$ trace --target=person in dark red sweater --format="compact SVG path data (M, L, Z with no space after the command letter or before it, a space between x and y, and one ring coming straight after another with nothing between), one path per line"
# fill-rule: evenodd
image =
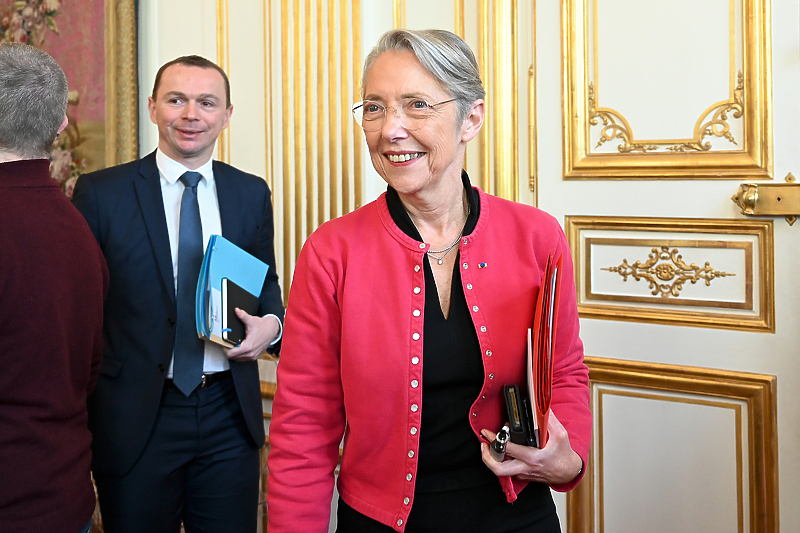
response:
M0 252L0 533L19 532L75 533L88 531L95 503L90 471L91 455L86 400L95 383L101 358L103 302L108 285L108 273L104 258L82 215L71 205L49 173L49 150L56 136L66 127L67 80L60 66L47 54L26 44L0 43Z

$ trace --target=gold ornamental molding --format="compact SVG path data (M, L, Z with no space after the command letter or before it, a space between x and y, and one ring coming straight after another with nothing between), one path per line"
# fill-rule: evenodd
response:
M400 28L406 28L406 12L407 14L406 0L393 0L392 4L393 18L393 26L395 29Z
M597 108L594 87L594 83L590 82L588 88L589 124L593 126L601 125L600 138L595 148L598 148L608 141L612 141L615 139L622 141L618 146L618 151L622 153L639 152L644 152L658 150L659 146L640 143L636 143L633 139L632 129L629 123L620 113L608 108Z
M361 0L264 0L266 34L265 55L267 138L268 179L272 180L276 225L276 257L283 287L290 287L296 260L308 236L324 222L351 212L364 204L364 137L349 111L353 102L359 100L362 60L362 23Z
M635 261L631 266L625 258L620 265L600 269L604 271L617 272L626 283L629 276L639 282L643 280L648 283L653 295L659 295L663 298L674 297L679 297L684 284L688 282L695 284L702 279L706 286L710 286L712 280L720 277L735 276L735 274L713 269L707 260L702 268L695 263L687 264L677 248L663 246L653 247L646 261Z
M728 5L728 43L718 43L717 50L729 50L729 98L710 105L698 118L686 138L640 139L635 136L632 125L621 110L603 106L598 84L600 64L624 64L626 55L623 49L605 50L604 62L599 61L598 12L605 7L602 0L565 0L562 5L562 45L565 52L562 72L565 98L563 109L565 179L771 179L773 170L771 108L771 16L769 0L731 0ZM662 115L671 113L664 102L656 99L646 105ZM684 85L690 93L693 80L688 75ZM651 85L662 86L659 80L643 79ZM617 84L631 85L630 80L613 80ZM707 24L719 26L719 20L713 19ZM614 146L617 150L609 150L605 145ZM704 61L710 60L707 54L702 56ZM658 124L647 124L650 130ZM716 139L724 141L717 147Z
M138 157L138 118L137 45L135 0L112 0L105 3L105 38L106 44L105 61L106 111L105 134L105 165L111 166L134 160Z
M714 136L724 138L734 145L738 145L732 133L728 119L742 119L744 103L744 79L743 74L740 69L737 75L737 85L734 90L732 101L719 103L713 106L701 116L694 130L695 137L691 142L670 146L665 149L678 152L683 152L691 150L706 151L712 149L712 143L708 141L702 142L707 137ZM713 112L713 117L705 123L701 121Z
M230 79L230 44L229 21L229 0L216 0L216 28L217 32L216 45L217 63ZM217 144L217 159L227 163L231 163L231 141L230 124L228 128L220 133Z
M598 148L607 142L616 140L621 141L617 148L620 153L643 152L650 152L664 149L671 152L710 151L713 143L705 139L712 136L722 138L735 145L737 145L728 120L742 118L744 101L743 95L744 89L743 73L740 69L737 76L738 82L731 100L713 105L701 115L694 127L694 138L685 142L676 144L671 141L658 141L636 142L629 122L618 112L612 109L597 107L593 81L589 83L588 92L589 122L591 126L601 126L600 139L594 148ZM713 113L712 119L704 120Z
M774 259L773 222L764 220L693 219L670 219L630 217L594 217L566 216L565 227L574 261L579 315L587 318L774 333ZM626 257L616 264L618 257L626 255L624 249L651 251L647 259L630 262ZM684 261L683 255L692 254L697 262ZM722 260L732 264L718 265L711 263ZM686 288L694 284L691 294ZM638 288L637 282L647 284ZM703 254L719 258L714 260Z
M486 115L485 122L477 137L467 148L468 161L472 150L477 149L477 158L468 169L475 184L491 194L514 201L519 201L519 108L517 63L519 54L518 33L519 6L517 0L498 0L494 2L471 2L468 8L463 0L455 0L454 11L455 18L454 23L455 32L470 43L475 53L480 75L486 90Z
M738 501L736 519L740 530L755 533L771 533L777 531L779 522L777 412L776 377L770 375L641 362L586 356L592 394L592 408L595 425L587 473L581 483L567 495L567 533L586 533L606 531L604 520L604 477L603 434L605 414L603 410L603 395L624 395L652 400L700 404L708 407L734 410L736 434L729 437L736 443L736 473ZM748 513L743 510L746 505Z

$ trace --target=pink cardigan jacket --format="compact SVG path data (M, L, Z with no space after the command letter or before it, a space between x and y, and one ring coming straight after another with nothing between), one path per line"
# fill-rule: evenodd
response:
M354 509L402 533L413 502L421 415L425 286L422 262L428 246L405 235L392 221L384 196L348 215L322 225L306 242L298 260L288 302L271 426L267 501L270 533L327 531L340 443L344 439L338 485L340 496ZM481 346L485 376L483 391L464 418L472 425L478 448L480 429L497 430L505 420L502 385L525 382L526 337L548 252L565 254L556 346L552 408L568 432L571 446L587 463L591 434L587 369L583 362L571 258L566 238L556 219L537 209L480 193L480 216L474 231L459 242L462 284ZM527 482L505 477L498 480L509 501L514 501ZM581 476L555 490L571 490Z

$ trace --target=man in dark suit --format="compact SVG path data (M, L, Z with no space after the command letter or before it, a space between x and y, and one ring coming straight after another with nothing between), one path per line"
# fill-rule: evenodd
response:
M211 159L217 137L228 124L233 110L227 76L216 64L195 55L172 60L159 70L148 105L151 119L159 128L158 150L139 160L82 176L76 184L73 202L88 222L105 255L110 274L110 286L104 312L104 358L96 389L89 400L89 421L93 436L93 468L106 533L178 533L182 521L187 532L255 532L257 520L259 465L259 449L265 443L257 357L280 339L283 308L275 266L271 196L264 180ZM269 265L257 317L236 310L247 331L241 346L229 349L197 339L193 303L203 246L211 234L219 234Z

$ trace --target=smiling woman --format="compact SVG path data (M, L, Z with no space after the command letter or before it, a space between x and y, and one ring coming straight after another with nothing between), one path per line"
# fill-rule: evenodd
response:
M270 432L268 495L270 533L301 530L326 530L340 442L345 437L338 480L338 532L432 531L561 532L549 487L567 491L579 483L588 454L591 429L587 372L580 340L574 287L565 281L560 296L559 328L555 338L552 434L543 450L508 444L506 462L496 462L489 453L487 437L502 426L502 384L524 383L527 336L548 255L564 255L563 280L573 279L567 240L555 219L537 209L490 196L473 187L462 167L466 144L480 132L484 117L484 92L473 53L459 36L440 30L386 32L364 63L362 102L353 105L354 118L362 126L374 168L388 184L386 193L370 204L320 227L306 242L296 265L287 311Z

